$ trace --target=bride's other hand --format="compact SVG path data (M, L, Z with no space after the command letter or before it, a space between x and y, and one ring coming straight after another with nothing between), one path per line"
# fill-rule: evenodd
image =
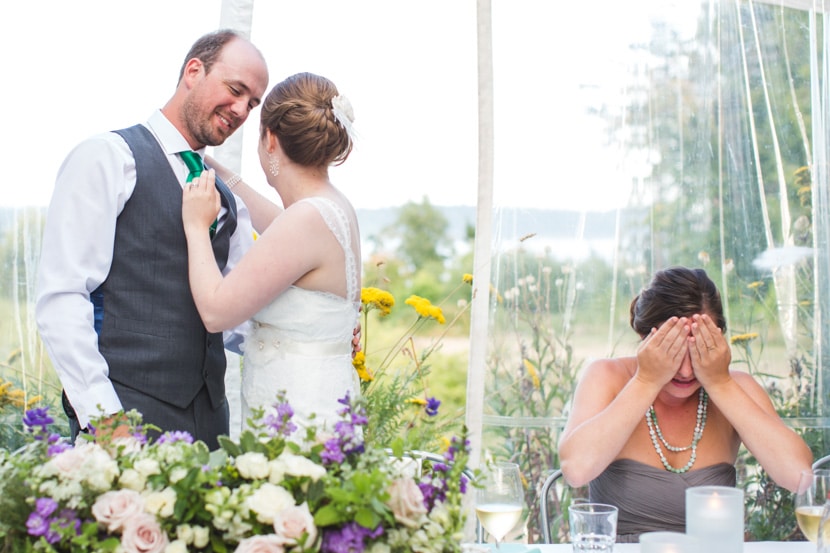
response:
M183 187L182 216L185 232L203 232L207 234L209 228L216 219L220 209L221 203L219 194L215 186L215 170L203 171L200 176L195 178Z
M693 315L691 333L689 340L689 347L691 354L691 361L695 376L707 390L715 386L725 383L730 379L729 366L731 362L731 349L722 331L716 324L709 315Z

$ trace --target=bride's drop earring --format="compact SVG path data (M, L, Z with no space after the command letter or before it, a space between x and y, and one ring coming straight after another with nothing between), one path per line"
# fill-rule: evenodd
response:
M272 176L277 176L279 172L279 161L277 157L270 153L269 154L269 171Z

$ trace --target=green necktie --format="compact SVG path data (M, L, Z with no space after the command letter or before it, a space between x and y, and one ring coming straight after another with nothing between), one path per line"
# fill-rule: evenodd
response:
M185 163L190 172L187 177L186 182L189 183L203 172L204 168L203 162L201 156L195 152L187 150L179 152L179 154ZM210 237L214 237L218 221L216 219L210 227Z

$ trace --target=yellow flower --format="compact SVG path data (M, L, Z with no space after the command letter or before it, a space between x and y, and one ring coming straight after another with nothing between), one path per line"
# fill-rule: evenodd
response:
M419 397L414 397L406 400L407 403L410 403L419 406L425 406L427 403L426 399Z
M468 284L472 284L473 280L473 275L468 273L465 273L462 277L463 282Z
M408 305L412 306L421 317L428 318L433 318L441 324L445 324L445 318L440 307L433 306L429 300L412 294L405 302Z
M10 402L16 407L24 407L24 400L25 394L23 390L18 389L14 389L9 392L9 397L12 401Z
M730 343L734 345L735 344L742 344L747 343L759 337L758 333L753 332L749 333L735 335L730 338Z
M764 285L762 281L755 281L747 285L748 288L753 289L757 289Z
M364 312L373 308L380 310L382 316L388 315L395 303L394 296L389 292L373 287L361 288L361 301L364 306Z
M27 401L26 409L28 410L33 408L34 407L43 400L43 396L39 395L35 395Z
M360 351L355 354L352 363L361 381L365 382L369 382L375 379L371 371L366 367L365 362L365 353L362 351Z
M532 380L533 386L536 390L540 388L540 380L538 372L536 368L531 361L527 359L523 359L524 366Z

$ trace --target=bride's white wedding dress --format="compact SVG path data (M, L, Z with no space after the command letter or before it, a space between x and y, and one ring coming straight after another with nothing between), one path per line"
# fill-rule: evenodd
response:
M352 362L352 340L359 313L359 303L354 301L358 292L358 261L355 254L357 235L350 230L349 220L344 212L336 203L326 198L314 197L301 200L315 206L345 252L346 298L329 293L308 290L292 286L253 316L251 333L245 341L241 391L243 430L252 408L269 408L275 403L277 392L284 389L295 414L293 421L306 425L314 412L314 425L324 424L329 432L340 418L337 412L345 406L337 402L349 392L353 399L359 392L359 383Z

